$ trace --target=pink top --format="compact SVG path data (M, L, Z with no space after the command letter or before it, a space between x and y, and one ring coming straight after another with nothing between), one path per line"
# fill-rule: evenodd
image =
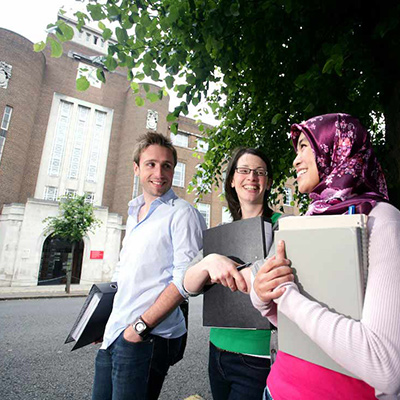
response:
M378 203L369 214L368 222L369 242L369 255L368 278L361 321L356 321L330 311L316 302L310 300L299 293L297 286L293 283L287 284L285 293L278 299L267 304L263 303L252 289L251 298L254 306L265 316L276 324L276 307L297 325L336 362L366 383L362 385L368 396L368 384L375 389L375 395L380 399L400 399L400 211L387 203ZM273 399L348 399L352 398L365 399L358 394L353 397L359 381L281 353L272 368L268 382ZM347 393L350 397L342 396L331 397L326 394L334 387L337 393L342 383L353 394ZM319 378L312 377L315 373Z
M327 399L331 400L335 399L346 400L372 400L376 399L374 389L361 380L355 379L348 376L305 361L282 352L278 352L276 360L267 379L267 385L274 400L300 399L315 400Z

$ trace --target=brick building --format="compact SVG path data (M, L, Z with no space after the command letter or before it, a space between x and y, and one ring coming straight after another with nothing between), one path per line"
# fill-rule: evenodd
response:
M170 136L169 126L166 120L169 104L169 97L155 103L147 103L142 107L137 107L124 71L107 72L107 84L103 84L94 77L99 55L106 54L108 45L94 29L86 28L81 34L76 30L74 40L64 44L64 52L61 58L51 58L48 49L41 53L33 53L33 43L18 34L5 29L0 29L0 116L1 120L0 147L0 286L27 286L63 283L66 263L71 256L70 245L59 239L45 236L43 219L58 214L58 197L67 194L85 194L87 199L96 206L96 214L103 222L96 232L85 237L74 256L78 265L73 272L73 282L85 284L110 280L117 259L127 215L127 205L132 196L142 193L140 186L134 179L132 153L138 136L149 130L154 130ZM174 188L179 196L193 202L194 194L188 195L185 190L201 160L192 157L201 135L194 121L188 118L179 118L180 132L172 138L177 145L179 162L174 179ZM223 204L214 191L199 206L211 227L221 222ZM92 84L86 92L78 92L75 87L77 77L84 72ZM158 86L150 85L152 90L158 90ZM145 94L142 86L139 94Z
M60 239L45 235L43 219L58 214L58 197L67 194L85 194L87 200L96 205L96 215L103 223L94 234L89 234L78 247L74 255L73 283L87 284L110 280L117 261L127 215L127 205L131 198L141 193L140 183L134 179L132 156L137 137L149 130L155 130L169 136L170 132L166 117L168 113L169 97L155 103L146 102L144 107L137 107L124 71L106 72L107 83L103 84L96 79L95 71L101 55L106 54L108 43L103 41L99 32L87 27L81 34L76 29L73 21L61 16L75 28L75 39L64 44L64 54L59 58L51 58L48 49L41 53L33 53L31 41L7 29L0 29L0 209L0 286L29 286L64 283L66 263L72 257L70 244ZM173 183L174 190L181 197L193 203L195 194L187 194L186 189L202 160L192 156L195 150L199 155L207 149L194 119L180 117L178 135L171 135L178 152L178 160ZM229 219L220 189L205 196L197 206L210 227ZM85 73L91 84L87 92L76 91L76 78ZM158 90L158 86L150 85L151 90ZM141 85L140 94L145 94Z

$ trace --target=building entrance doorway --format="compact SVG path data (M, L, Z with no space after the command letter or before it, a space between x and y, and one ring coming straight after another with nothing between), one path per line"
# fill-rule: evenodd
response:
M49 285L66 284L66 278L67 266L71 261L73 256L74 260L72 268L72 284L79 284L81 275L83 253L84 245L83 240L76 244L74 252L72 256L72 243L69 242L57 236L49 236L44 243L42 253L38 279L38 285Z

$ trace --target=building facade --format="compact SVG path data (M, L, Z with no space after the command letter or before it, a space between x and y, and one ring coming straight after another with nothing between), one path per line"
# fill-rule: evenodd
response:
M52 58L48 50L41 53L33 53L33 43L18 34L5 29L0 29L0 206L0 286L31 286L64 283L67 262L74 258L73 283L86 284L110 280L117 261L127 216L127 203L141 192L140 183L134 178L132 154L138 137L151 129L171 137L178 151L178 161L173 182L173 190L181 197L194 204L195 193L188 194L186 190L200 164L207 145L193 119L179 117L179 132L172 136L167 121L169 98L165 97L156 103L146 102L143 107L138 107L124 71L106 72L106 85L97 80L95 72L101 56L107 53L108 42L103 41L100 33L88 27L78 33L72 20L60 16L72 25L76 32L73 41L65 43L63 55L59 58ZM69 244L45 233L44 218L58 214L58 200L62 195L85 194L86 200L94 205L96 215L102 222L101 226L86 236L73 255ZM210 228L230 219L221 187L204 196L197 206ZM76 90L76 79L83 74L89 79L90 86L84 93ZM145 98L145 92L142 84L139 94ZM157 85L150 85L150 90L158 91Z
M97 80L95 73L101 55L106 54L108 43L103 41L99 33L89 28L80 33L76 30L73 22L68 20L75 29L74 40L64 44L64 54L59 58L51 58L48 49L41 53L33 53L33 43L18 34L0 28L0 116L1 120L0 147L0 286L28 286L63 283L67 263L73 256L80 266L73 276L73 283L87 284L110 280L117 261L127 215L127 203L142 191L134 177L132 155L137 138L146 131L153 130L169 136L170 132L166 117L168 113L169 98L137 107L124 71L106 72L106 85ZM85 194L87 201L94 204L96 216L103 222L94 234L88 234L79 247L81 254L71 255L67 244L46 234L44 218L58 214L58 200L62 195ZM181 136L187 139L187 144L177 144L179 162L172 186L179 196L193 202L195 196L186 194L186 188L201 161L193 156L201 136L194 121L182 117L179 121L180 132L173 138L175 144ZM221 222L221 199L213 193L199 206L210 227ZM84 73L92 85L83 93L76 90L76 79ZM142 85L139 95L146 96ZM158 90L158 86L150 85L151 90Z

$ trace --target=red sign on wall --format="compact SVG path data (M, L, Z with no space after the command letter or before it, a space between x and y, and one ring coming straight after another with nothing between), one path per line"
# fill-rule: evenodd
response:
M91 251L90 254L90 259L103 259L104 253L104 251Z

